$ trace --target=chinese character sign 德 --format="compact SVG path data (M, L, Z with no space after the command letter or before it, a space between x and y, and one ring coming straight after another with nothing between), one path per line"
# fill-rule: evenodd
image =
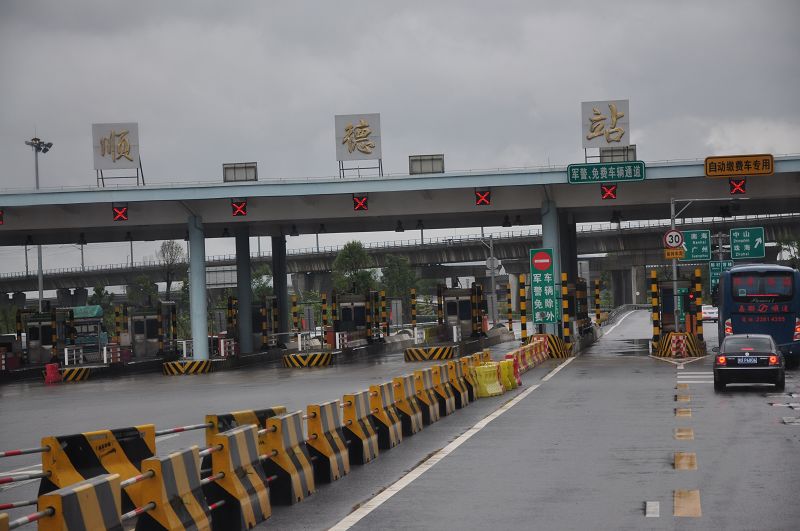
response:
M613 100L609 101L581 102L582 124L581 128L582 134L582 148L593 148L619 146L626 146L630 144L629 100Z
M336 141L336 153L338 161L367 160L382 159L381 151L380 114L362 114L360 115L335 115Z
M134 169L140 166L138 127L138 123L108 123L104 124L92 124L94 170Z

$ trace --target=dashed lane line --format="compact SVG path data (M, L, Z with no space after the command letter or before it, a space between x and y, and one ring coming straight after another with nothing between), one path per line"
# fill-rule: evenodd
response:
M480 421L449 444L424 461L415 468L333 526L329 531L344 531L349 529L415 480L454 451L460 446L484 428L491 422L513 407L543 384L536 384L527 389ZM562 363L542 378L542 382L547 381L567 365L577 358L571 357Z
M678 517L701 517L702 515L700 499L700 493L699 488L695 490L675 490L673 493L673 516Z

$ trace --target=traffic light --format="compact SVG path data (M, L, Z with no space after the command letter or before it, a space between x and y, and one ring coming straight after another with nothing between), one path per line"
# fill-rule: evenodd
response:
M232 216L234 217L247 216L247 199L231 199Z
M746 194L746 177L737 177L735 178L729 178L729 191L730 195L741 195Z
M691 314L695 314L696 312L696 296L695 292L690 290L687 295L688 302L688 306L687 311Z
M368 211L368 195L355 195L355 193L352 197L353 201L353 211Z
M475 190L475 206L491 206L491 190Z
M617 199L617 184L613 183L601 183L601 199L604 200Z

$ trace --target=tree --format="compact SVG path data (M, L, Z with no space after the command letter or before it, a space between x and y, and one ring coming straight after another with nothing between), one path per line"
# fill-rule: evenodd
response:
M335 288L341 293L363 293L375 289L376 281L372 270L373 264L371 257L367 254L361 242L353 241L346 244L338 254L333 264L333 279Z
M788 265L793 268L796 269L800 268L800 238L793 239L789 239L778 241L778 257L788 260Z
M253 273L252 278L252 283L253 301L259 303L264 300L264 298L273 294L272 279L271 268L266 264L259 266Z
M185 274L186 267L184 253L181 245L175 240L163 241L159 249L156 254L157 259L163 262L163 268L166 285L166 292L165 296L166 300L171 300L171 285L182 268Z
M14 333L16 330L16 320L17 306L12 304L7 304L0 303L0 333Z
M89 305L99 305L103 310L103 322L107 330L113 329L114 323L114 310L113 306L114 300L114 294L107 291L104 286L98 284L94 287L93 292L89 297L87 301Z
M404 257L393 255L387 255L385 267L381 269L383 287L388 297L399 297L408 298L411 288L417 287L417 279L414 271L410 266L408 259Z
M158 296L157 287L147 275L141 275L134 278L132 282L126 286L128 301L131 305L139 307L154 307L157 301Z

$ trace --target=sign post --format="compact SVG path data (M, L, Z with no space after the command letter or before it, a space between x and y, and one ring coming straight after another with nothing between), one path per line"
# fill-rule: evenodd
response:
M763 227L751 227L749 228L738 228L730 230L731 260L744 259L756 259L765 257L765 240Z
M530 282L532 310L532 323L537 324L557 324L561 318L555 286L556 279L553 264L553 250L549 248L530 249Z

